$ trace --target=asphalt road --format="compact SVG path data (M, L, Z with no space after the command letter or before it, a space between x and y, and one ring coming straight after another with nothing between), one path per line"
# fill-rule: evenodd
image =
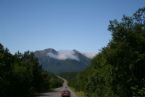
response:
M41 95L36 97L61 97L61 91L62 91L67 88L71 93L71 97L76 97L75 93L69 88L66 80L61 77L57 76L65 82L63 83L62 87L54 89L52 92L43 93L39 94Z

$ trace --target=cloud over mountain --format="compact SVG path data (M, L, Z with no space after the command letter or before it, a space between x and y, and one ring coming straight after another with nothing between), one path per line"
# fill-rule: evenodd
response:
M79 61L79 58L76 56L74 51L65 50L61 50L60 52L59 50L57 54L51 53L53 52L48 52L47 54L48 56L59 60L63 60L70 59Z
M76 72L81 71L88 67L90 63L91 59L94 55L95 54L89 53L83 53L76 50L62 50L56 51L56 50L52 48L50 48L46 49L37 51L34 52L34 54L38 59L40 63L41 65L42 63L42 68L43 68L48 71L51 72L55 73L70 72Z
M98 53L96 52L83 52L82 54L91 59L94 57L96 57L94 56Z

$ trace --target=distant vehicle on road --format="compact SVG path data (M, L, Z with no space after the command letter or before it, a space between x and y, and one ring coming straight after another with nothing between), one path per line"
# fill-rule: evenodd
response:
M61 93L61 97L70 97L71 94L70 91L66 90L63 90Z

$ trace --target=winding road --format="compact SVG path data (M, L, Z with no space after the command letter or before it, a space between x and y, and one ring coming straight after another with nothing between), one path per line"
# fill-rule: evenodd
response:
M36 97L61 97L61 91L63 91L67 86L67 88L71 93L71 97L76 97L75 93L68 87L68 83L67 80L66 80L63 78L59 76L57 77L61 79L64 81L64 82L62 86L62 87L54 89L52 92L43 93L39 94L41 95Z

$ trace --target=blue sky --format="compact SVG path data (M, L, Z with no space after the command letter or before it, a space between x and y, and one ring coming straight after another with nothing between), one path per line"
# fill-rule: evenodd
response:
M98 52L102 47L106 46L111 38L111 33L107 29L109 24L109 20L117 19L121 19L123 15L132 15L137 9L145 6L145 0L0 0L0 42L6 47L13 53L18 51L18 50L22 52L28 50L32 51L45 49L46 48L53 48L57 50L70 49L68 50L75 49L85 52Z

